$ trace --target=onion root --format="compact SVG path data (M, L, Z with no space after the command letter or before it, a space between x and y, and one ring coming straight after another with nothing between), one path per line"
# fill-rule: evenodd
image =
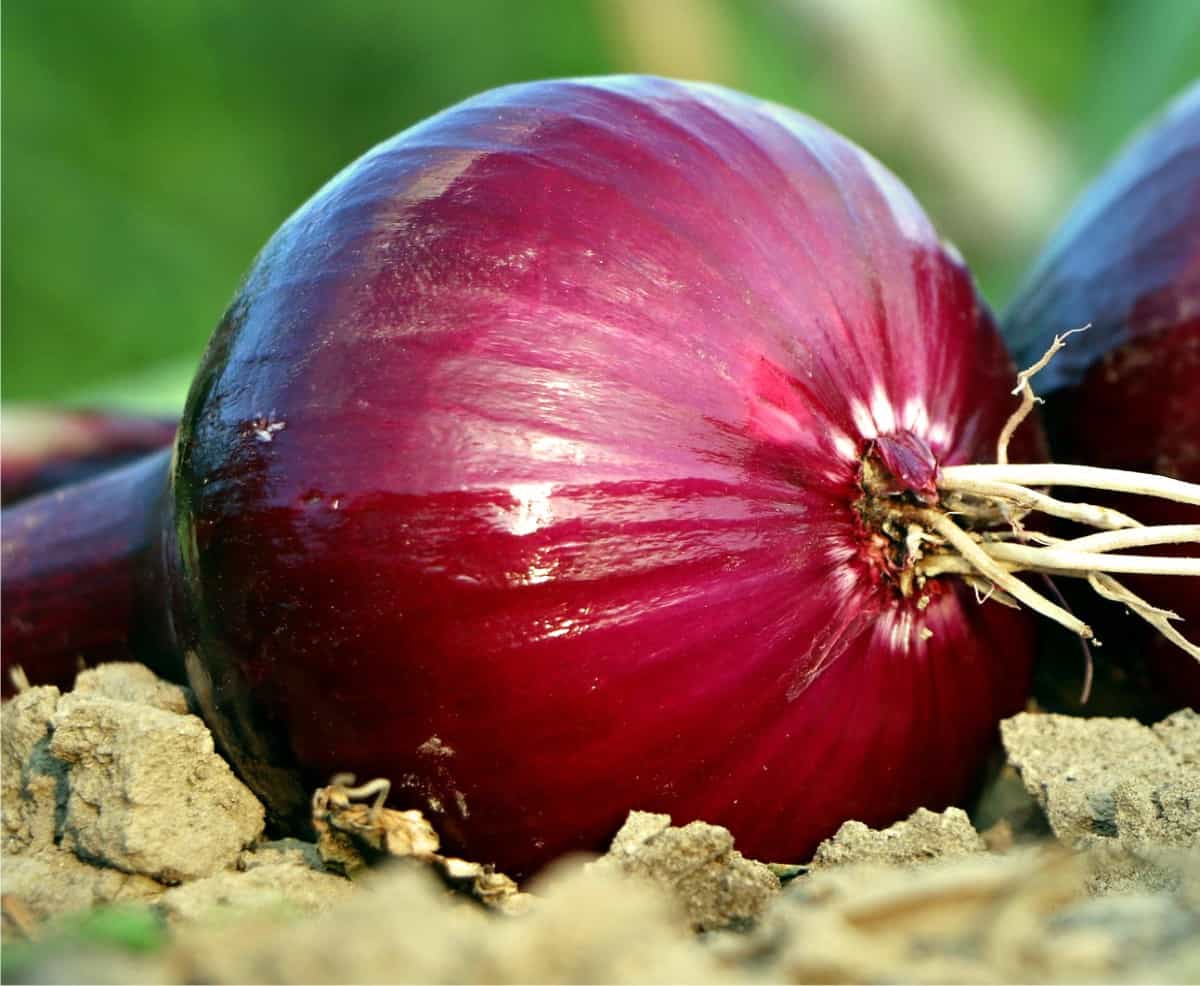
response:
M1068 486L1162 498L1200 506L1200 486L1161 475L1077 465L1008 462L1009 441L1039 400L1029 380L1049 363L1072 334L1088 329L1088 325L1056 337L1042 358L1018 375L1013 393L1022 399L998 436L995 464L942 466L937 478L938 503L931 506L914 497L898 497L890 477L880 474L877 463L863 469L863 488L873 505L864 508L864 517L884 517L881 527L898 548L897 583L904 595L919 591L929 579L949 574L963 579L980 597L1026 607L1061 624L1086 641L1100 644L1087 624L1018 577L1029 572L1083 578L1102 597L1123 605L1199 661L1200 649L1171 624L1180 616L1147 602L1117 581L1113 574L1200 576L1200 557L1112 554L1121 551L1157 546L1200 543L1200 524L1141 525L1135 518L1108 507L1059 499L1033 487ZM1100 530L1067 540L1024 528L1023 520L1035 511Z

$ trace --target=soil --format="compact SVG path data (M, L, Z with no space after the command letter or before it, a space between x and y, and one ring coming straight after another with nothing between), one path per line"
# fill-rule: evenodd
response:
M373 802L378 791L339 778L315 798L318 843L266 839L263 808L220 758L185 689L160 681L140 665L113 664L81 673L72 692L32 687L4 704L2 714L3 979L8 982L68 983L419 982L1200 982L1200 715L1185 709L1149 727L1131 719L1022 713L1001 725L1006 761L972 810L919 811L883 831L850 820L802 866L744 859L727 830L698 821L675 827L668 816L633 811L604 857L565 859L524 888L480 864L439 855L436 835L419 813L393 811Z

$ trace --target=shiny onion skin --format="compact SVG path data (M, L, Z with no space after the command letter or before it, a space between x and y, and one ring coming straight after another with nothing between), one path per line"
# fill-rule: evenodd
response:
M104 661L140 659L177 681L183 677L165 601L162 562L162 523L166 513L166 491L170 454L166 449L96 478L44 493L3 511L0 526L3 535L2 612L3 696L14 692L10 669L19 665L32 683L69 688L80 666Z
M847 818L885 824L922 805L938 808L966 796L993 742L997 720L1023 706L1033 650L1031 619L943 577L905 598L890 575L886 545L861 512L863 459L882 461L918 497L930 491L939 464L988 460L1012 407L1013 366L961 260L946 249L904 186L866 153L802 115L715 87L636 77L523 84L478 95L381 145L339 174L283 225L258 258L204 356L181 423L159 549L172 630L203 713L241 772L280 816L304 815L309 791L338 771L391 778L393 805L425 809L452 850L524 875L567 850L602 848L632 807L728 825L748 856L800 860Z
M1198 82L1176 99L1162 115L1132 139L1085 192L1041 254L1004 316L1004 332L1020 365L1035 361L1055 334L1092 322L1089 331L1076 335L1034 383L1048 397L1045 414L1055 460L1152 472L1200 483L1200 86ZM1122 646L1137 657L1147 647L1170 704L1200 706L1200 665L1133 616L1082 596L1076 604L1114 651ZM1189 578L1129 578L1130 586L1154 604L1175 610L1184 618L1181 631L1195 641L1200 627L1200 593ZM1200 523L1200 508L1166 501L1111 497L1107 502L1150 524Z

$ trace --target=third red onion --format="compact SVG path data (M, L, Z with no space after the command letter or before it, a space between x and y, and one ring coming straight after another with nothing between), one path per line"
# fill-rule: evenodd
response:
M1020 362L1033 362L1056 334L1090 323L1090 329L1074 338L1037 381L1047 397L1046 414L1055 458L1118 468L1147 470L1200 484L1200 83L1195 83L1131 140L1086 190L1047 245L1005 315L1005 331ZM1102 625L1105 637L1139 663L1151 652L1151 669L1161 677L1170 704L1200 706L1200 664L1128 611L1091 605L1092 600L1080 598L1077 604ZM1149 600L1184 617L1180 629L1196 641L1200 622L1200 590L1191 579L1171 578L1131 584ZM1138 504L1116 499L1108 501L1153 524L1200 524L1200 507L1158 499Z

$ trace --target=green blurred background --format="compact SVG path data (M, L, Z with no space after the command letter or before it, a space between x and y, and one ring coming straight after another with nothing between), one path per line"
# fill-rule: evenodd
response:
M994 304L1001 306L1019 271L1078 188L1134 127L1200 71L1199 0L381 0L326 3L272 0L7 0L3 26L3 399L62 399L171 409L181 403L192 367L253 256L280 222L333 173L375 142L483 88L538 77L632 71L711 79L806 110L858 140L912 185L940 227L966 254Z

